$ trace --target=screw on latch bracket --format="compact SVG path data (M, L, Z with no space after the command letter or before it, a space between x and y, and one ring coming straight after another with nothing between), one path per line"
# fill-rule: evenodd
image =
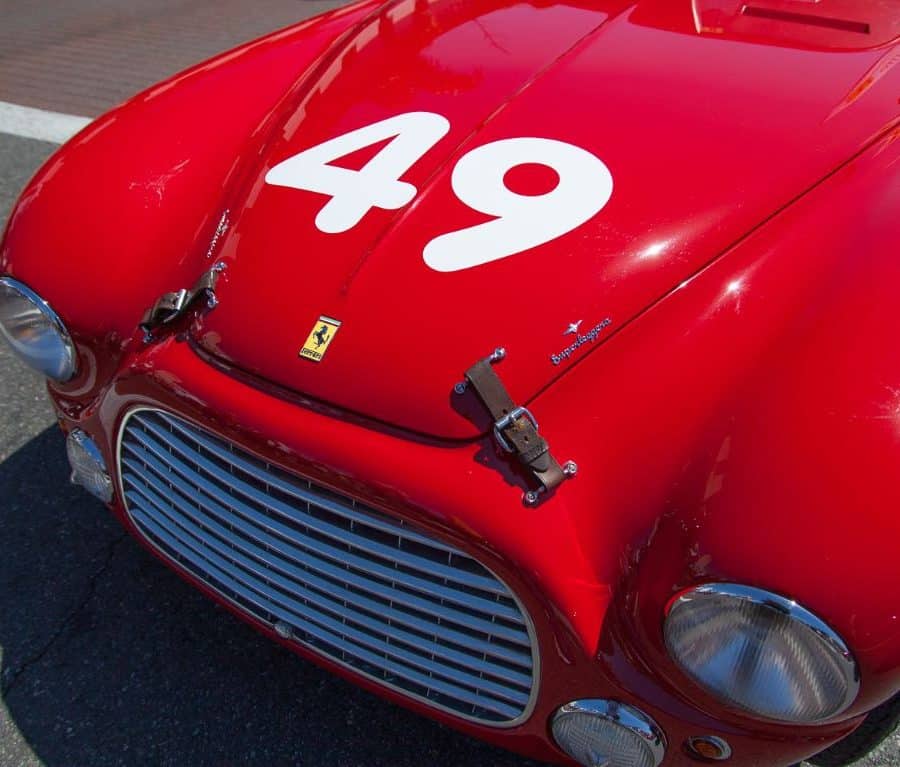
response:
M498 363L504 360L506 356L506 351L504 347L497 347L487 359L492 364ZM468 382L464 380L455 384L454 391L457 395L462 395L468 390Z
M539 504L543 496L548 491L543 486L536 490L529 490L523 494L523 504L528 507L533 507ZM574 461L568 460L561 468L566 479L572 479L577 475L578 467Z

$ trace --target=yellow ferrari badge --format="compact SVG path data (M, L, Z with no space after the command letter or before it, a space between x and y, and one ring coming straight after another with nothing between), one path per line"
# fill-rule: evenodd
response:
M300 357L319 363L323 358L328 348L341 325L340 321L323 315L319 317L299 353Z

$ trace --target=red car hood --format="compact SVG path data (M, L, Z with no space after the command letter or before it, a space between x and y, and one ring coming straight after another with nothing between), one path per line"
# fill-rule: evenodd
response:
M857 152L896 117L897 78L890 49L820 50L709 35L691 20L690 4L641 4L638 10L621 3L516 4L495 1L408 3L388 5L379 17L350 34L307 78L301 98L278 116L279 128L260 156L257 172L235 200L218 256L229 265L218 287L219 306L198 327L196 340L205 350L245 371L318 400L423 434L452 438L471 437L483 428L464 413L452 390L468 367L500 345L508 351L499 371L515 401L524 403L611 334ZM550 241L480 266L445 272L433 270L423 259L424 246L437 236L491 219L460 202L450 182L457 160L479 145L515 137L545 137L583 148L602 160L614 183L608 203L589 220ZM443 115L450 131L401 177L419 190L412 203L397 210L372 209L347 231L331 234L318 230L315 220L328 196L265 183L266 172L293 154L364 126L413 110ZM323 314L343 323L318 364L297 354ZM383 144L336 163L355 168L364 165Z

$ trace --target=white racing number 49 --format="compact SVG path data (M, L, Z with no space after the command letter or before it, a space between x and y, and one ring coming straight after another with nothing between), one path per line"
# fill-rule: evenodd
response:
M424 248L423 259L430 268L444 273L474 267L536 247L575 229L598 213L609 202L614 182L606 165L589 151L565 142L545 138L521 137L495 141L473 149L459 159L451 174L452 189L461 202L474 210L493 217L490 221L434 237ZM415 186L399 179L451 129L446 117L430 112L409 112L357 129L300 152L271 168L264 179L268 184L321 193L331 198L316 215L315 224L321 231L334 234L352 230L372 208L394 210L409 204L418 192ZM555 188L541 195L524 195L511 191L503 181L510 169L526 164L549 166L559 176ZM392 139L358 171L342 168L328 163L387 139Z

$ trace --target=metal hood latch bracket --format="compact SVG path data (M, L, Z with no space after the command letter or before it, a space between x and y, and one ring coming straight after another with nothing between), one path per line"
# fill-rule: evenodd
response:
M219 276L225 268L225 263L219 262L202 274L193 287L163 294L145 314L139 326L144 334L144 343L150 343L159 339L163 330L175 326L178 320L201 306L212 310L216 305L215 287Z
M553 490L577 472L577 465L572 460L562 465L553 457L547 442L539 432L537 421L528 409L515 404L493 366L504 359L507 353L500 347L491 356L476 363L465 373L466 387L471 386L494 420L493 433L498 446L505 452L512 454L524 468L530 472L539 483L539 490L527 491L522 499L527 505L535 505L543 494Z

